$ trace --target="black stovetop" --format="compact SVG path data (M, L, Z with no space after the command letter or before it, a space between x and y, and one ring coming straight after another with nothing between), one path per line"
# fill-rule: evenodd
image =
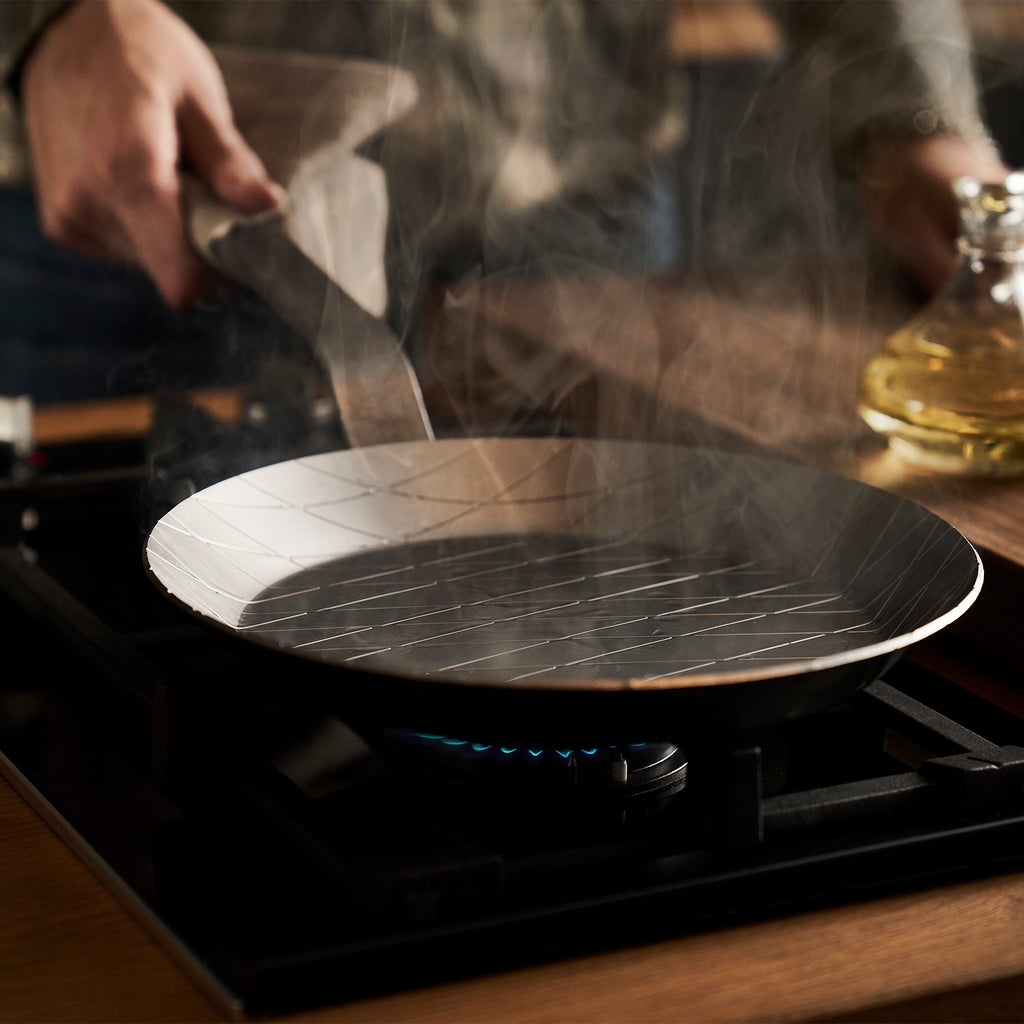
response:
M264 1014L674 935L1024 865L1024 723L907 658L842 706L763 733L693 751L673 749L668 735L640 748L492 748L469 737L402 735L341 720L319 690L306 686L299 665L285 677L248 647L229 642L161 597L143 572L140 543L152 514L140 500L144 476L130 450L35 472L25 471L0 486L0 603L5 643L32 654L0 682L0 767L229 1013ZM564 785L566 778L602 779L625 760L645 785Z

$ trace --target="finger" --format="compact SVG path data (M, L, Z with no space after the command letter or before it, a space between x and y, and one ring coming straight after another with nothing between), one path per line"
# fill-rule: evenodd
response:
M173 308L182 309L189 308L213 292L217 281L216 273L196 255L185 233L180 212L180 191L170 189L156 201L146 206L141 217L129 218L127 227L139 265L147 272L166 303Z
M909 270L928 293L935 293L943 286L953 269L956 261L954 234L942 218L930 215L928 211L921 211L917 216L902 223L890 236L890 246L897 259Z
M248 212L260 212L278 207L284 200L284 190L271 179L258 155L251 149L234 125L227 104L201 104L193 97L188 97L182 101L179 117L183 154L194 171L221 200Z
M216 274L197 259L189 246L179 249L173 242L176 225L160 217L158 208L143 209L136 216L122 206L120 214L133 229L128 231L110 209L93 204L87 197L73 203L63 202L57 212L48 211L40 196L40 214L44 232L49 239L88 257L143 268L153 280L165 301L177 308L189 307L215 291L218 280ZM149 222L158 222L163 219L166 226L146 227ZM155 235L158 242L147 241Z
M181 206L181 184L177 163L178 142L176 125L163 108L140 102L125 116L117 142L102 173L108 182L112 214L117 219L122 234L128 240L133 260L148 273L166 302L177 309L192 305L207 293L215 280L213 273L201 262L188 241Z
M65 208L59 213L53 214L40 210L45 234L52 240L83 255L128 266L136 264L134 250L130 239L124 232L119 221L106 210L83 203L73 210Z
M947 234L934 223L923 226L916 245L908 242L905 248L904 261L928 293L938 292L948 279L956 263L956 252Z

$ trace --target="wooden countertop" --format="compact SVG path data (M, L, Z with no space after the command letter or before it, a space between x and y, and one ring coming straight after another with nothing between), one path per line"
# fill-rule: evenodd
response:
M555 290L514 281L440 299L426 361L437 373L426 381L434 406L459 411L478 425L527 404L573 416L588 429L606 433L769 448L910 494L953 520L1004 568L1000 585L1015 586L1024 563L1024 481L970 481L945 478L901 466L857 422L852 400L860 366L907 310L896 303L869 302L866 281L825 288L810 278L788 290L770 276L710 287L707 281L562 282ZM489 1021L1010 1020L1024 1016L1024 875L1010 875L789 917L295 1015L293 1021ZM7 784L0 786L0 1021L216 1020L217 1011ZM516 400L495 401L495 383L512 357L532 357Z

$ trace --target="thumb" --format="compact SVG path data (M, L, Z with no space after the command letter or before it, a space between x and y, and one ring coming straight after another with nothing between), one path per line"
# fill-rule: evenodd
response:
M193 102L186 102L178 114L183 154L191 168L219 199L244 211L254 213L275 209L283 203L285 195L283 188L271 179L259 157L246 142L230 119L230 115L217 117Z

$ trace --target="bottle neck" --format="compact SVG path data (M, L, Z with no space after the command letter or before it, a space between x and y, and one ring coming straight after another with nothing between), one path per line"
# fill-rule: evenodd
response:
M984 261L1011 264L1024 264L1024 239L1006 236L996 231L980 238L963 233L956 239L956 247L962 255L973 261Z
M972 178L960 178L954 183L953 191L957 200L960 230L957 245L959 251L971 260L1013 264L1024 263L1024 175L1016 173L1008 176L1003 184L984 184Z

